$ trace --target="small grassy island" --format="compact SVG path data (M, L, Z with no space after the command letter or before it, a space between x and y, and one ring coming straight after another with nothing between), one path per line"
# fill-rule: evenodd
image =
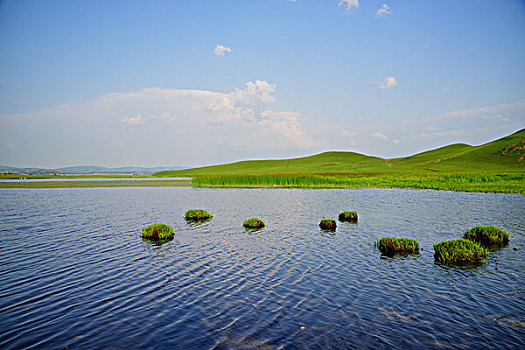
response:
M339 218L340 221L357 222L358 220L358 215L356 211L345 211L340 213L338 218Z
M322 219L319 225L321 229L325 230L329 230L334 231L336 230L337 225L335 220L330 218L325 218L323 219Z
M141 237L156 240L166 240L174 238L174 233L173 228L168 225L161 223L155 223L157 224L152 224L142 229L141 233Z
M473 241L465 239L457 239L455 240L444 241L433 245L435 252L434 257L437 262L445 264L464 264L480 262L482 259L486 258L488 254L485 248Z
M213 216L212 214L204 210L200 209L191 209L185 212L185 219L191 221L197 221L208 220L212 218Z
M243 225L245 228L254 229L265 227L265 225L264 221L258 218L251 218L244 221Z
M501 246L509 243L509 234L498 227L492 226L476 226L466 231L463 238L479 243L484 246L488 247L495 246Z
M414 239L399 238L389 237L383 237L378 241L377 245L379 249L382 253L386 255L403 254L410 254L419 252L419 242Z

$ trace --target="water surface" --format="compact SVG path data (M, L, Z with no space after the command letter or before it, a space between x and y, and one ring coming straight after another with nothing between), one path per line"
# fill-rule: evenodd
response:
M236 349L389 348L525 348L525 318L524 253L525 247L525 196L388 189L352 190L155 188L38 189L0 189L0 348L110 348ZM479 224L498 225L510 233L510 245L491 254L483 266L449 267L434 264L432 244L442 240L459 238L465 230ZM374 247L374 241L383 236L418 238L422 249L419 255L390 258L381 255ZM140 228L156 221L174 226L175 239L162 245L140 239ZM342 210L358 210L359 224L339 223L335 233L321 231L317 225L322 217L335 217ZM213 220L200 225L188 224L182 216L189 208L203 208L215 214ZM241 222L254 215L266 221L266 229L246 232Z
M105 181L157 181L161 180L184 181L190 181L192 178L178 177L163 177L159 178L155 177L150 177L142 178L138 177L116 178L63 178L57 177L59 178L30 178L8 179L0 179L0 183L13 183L36 182L82 182Z

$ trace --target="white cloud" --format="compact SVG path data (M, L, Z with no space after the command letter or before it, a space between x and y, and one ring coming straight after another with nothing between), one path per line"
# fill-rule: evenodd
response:
M225 57L224 56L227 51L228 53L232 52L232 49L229 47L218 44L217 45L215 49L214 48L214 52L217 56L221 57Z
M388 136L381 132L377 131L371 134L372 137L386 140L387 138L388 140Z
M305 119L300 113L274 110L271 105L276 101L274 94L276 86L263 79L246 83L244 87L227 93L202 90L191 90L156 88L144 89L136 92L107 94L93 100L65 104L30 113L18 114L0 114L0 137L4 143L13 142L19 139L29 139L15 152L9 152L7 148L0 149L0 158L9 163L21 159L32 164L57 162L57 166L79 163L94 163L99 165L101 161L112 162L106 165L151 164L197 165L212 162L231 161L244 157L265 157L289 150L304 149L316 144L304 130ZM104 153L104 161L99 157ZM191 154L185 151L192 148Z
M275 97L271 94L275 91L276 85L272 84L266 81L257 80L254 82L247 82L244 89L236 89L233 93L229 94L230 98L234 104L245 105L253 105L275 103Z
M145 121L141 114L138 114L133 117L125 116L122 120L123 123L134 126L143 125L144 125Z
M421 133L418 135L424 138L438 138L454 136L455 137L463 135L468 135L468 132L464 130L447 130L443 131L438 131Z
M352 10L350 9L355 8L357 9L359 6L359 1L357 0L340 0L339 5L340 6L346 6L347 11L348 10Z
M388 76L380 83L379 88L384 90L386 89L388 90L398 85L398 83L396 77L392 76Z
M389 6L386 4L382 4L382 5L378 10L376 14L377 17L382 17L387 15L391 15L392 13Z
M525 111L525 100L516 102L486 106L470 109L449 112L426 118L415 119L410 123L428 123L436 121L469 119L493 119L502 120L498 115L507 114L522 115Z

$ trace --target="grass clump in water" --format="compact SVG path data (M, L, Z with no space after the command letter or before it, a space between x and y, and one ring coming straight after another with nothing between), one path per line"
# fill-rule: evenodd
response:
M415 253L419 252L419 242L414 239L399 238L389 237L383 237L378 241L377 245L380 251L384 254L388 255L401 254L405 253L408 254Z
M191 209L185 212L185 219L188 220L192 220L196 221L201 220L208 220L212 218L213 216L212 214L204 210L200 209Z
M339 220L342 221L357 222L358 220L358 215L356 211L344 211L339 214Z
M244 221L243 226L246 228L261 228L265 226L265 222L258 218L251 218Z
M173 228L168 225L161 223L153 224L146 227L141 230L141 237L145 238L157 240L162 240L171 239L174 237L174 233Z
M329 219L326 218L322 219L319 225L321 229L335 231L337 226L336 222L334 219L328 218Z
M458 239L454 240L444 241L434 245L435 254L434 255L435 260L444 264L461 264L478 262L487 257L487 252L485 248L473 241L465 239Z
M464 238L468 240L474 241L488 247L493 246L500 246L508 243L509 239L509 234L498 227L492 226L477 226L467 230L464 234Z

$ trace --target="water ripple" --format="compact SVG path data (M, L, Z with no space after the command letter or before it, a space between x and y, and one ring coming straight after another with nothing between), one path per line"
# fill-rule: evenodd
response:
M400 190L195 189L189 188L105 188L98 189L0 190L0 330L0 348L195 348L216 349L405 348L523 348L525 323L524 259L525 241L525 196ZM494 252L483 265L471 267L446 267L434 263L432 245L437 241L459 237L465 229L478 224L494 224L509 231L512 245ZM375 240L384 235L417 238L422 246L420 254L390 258L381 255L374 246ZM163 244L140 239L140 228L154 222L164 222L174 227L175 239ZM340 223L334 234L320 231L317 224L322 217L335 216L342 210L358 210L360 217L358 224ZM214 214L213 220L198 224L187 223L180 214L193 207L205 207ZM253 232L242 228L243 219L257 215L267 223L265 229Z

